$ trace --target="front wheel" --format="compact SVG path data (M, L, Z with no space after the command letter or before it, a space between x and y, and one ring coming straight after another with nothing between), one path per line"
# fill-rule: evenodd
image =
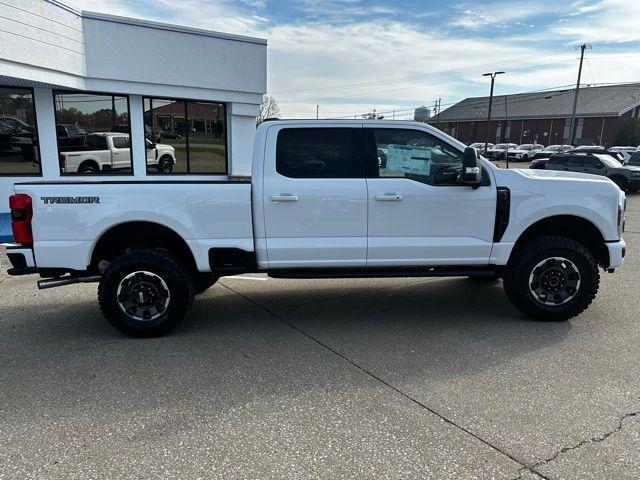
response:
M543 236L531 240L519 247L513 254L505 270L504 281L505 292L512 303L527 316L536 320L549 321L565 321L578 315L587 309L597 294L600 279L597 261L589 250L581 244L571 239L558 236Z
M616 176L610 179L623 191L625 191L629 188L629 183L626 178Z
M171 173L173 169L174 163L171 157L166 155L162 157L161 157L158 163L157 168L159 173L163 174L167 174Z
M193 303L194 295L193 278L179 260L163 250L149 249L142 249L129 252L115 259L103 273L98 289L98 298L101 310L110 324L123 333L135 337L150 337L165 334L177 326L182 320Z

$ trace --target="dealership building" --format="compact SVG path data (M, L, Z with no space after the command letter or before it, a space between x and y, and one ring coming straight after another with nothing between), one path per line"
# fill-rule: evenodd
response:
M262 39L76 10L54 0L10 0L3 2L0 20L0 242L11 241L7 199L15 181L47 179L93 180L156 181L171 178L206 180L230 180L251 175L251 159L256 117L266 88L266 41ZM71 157L82 158L82 151L110 148L112 156L98 164L69 161ZM171 152L161 168L157 152ZM106 143L114 135L119 137L118 142Z
M485 142L489 130L489 143L538 143L544 145L565 144L569 141L572 110L576 89L561 90L494 96L490 126L487 121L489 97L473 97L464 99L431 118L428 122L465 143ZM576 112L574 145L600 145L611 147L617 143L618 134L629 122L640 118L640 83L580 88Z

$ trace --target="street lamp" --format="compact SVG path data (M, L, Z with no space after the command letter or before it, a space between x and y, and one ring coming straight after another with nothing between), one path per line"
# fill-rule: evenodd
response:
M491 77L491 82L489 102L487 124L487 131L485 145L484 150L484 154L487 155L487 151L488 147L490 132L490 126L492 107L493 96L495 77L498 75L507 73L503 71L498 71L496 72L484 73L482 76L486 77L489 76ZM507 150L507 158L508 156L508 148Z

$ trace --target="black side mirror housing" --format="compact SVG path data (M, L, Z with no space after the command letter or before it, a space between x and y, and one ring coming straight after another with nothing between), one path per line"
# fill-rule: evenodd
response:
M461 183L474 187L480 186L482 179L482 171L481 164L476 149L472 147L465 147L460 178Z

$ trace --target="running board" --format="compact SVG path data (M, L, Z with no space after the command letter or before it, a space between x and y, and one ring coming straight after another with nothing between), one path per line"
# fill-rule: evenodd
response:
M285 269L271 270L267 272L268 276L274 278L303 279L359 278L391 278L414 277L464 277L468 276L481 277L490 277L496 275L497 271L496 266L465 267L448 267L441 266L437 267L401 268L396 267L392 268L332 268L310 269Z

